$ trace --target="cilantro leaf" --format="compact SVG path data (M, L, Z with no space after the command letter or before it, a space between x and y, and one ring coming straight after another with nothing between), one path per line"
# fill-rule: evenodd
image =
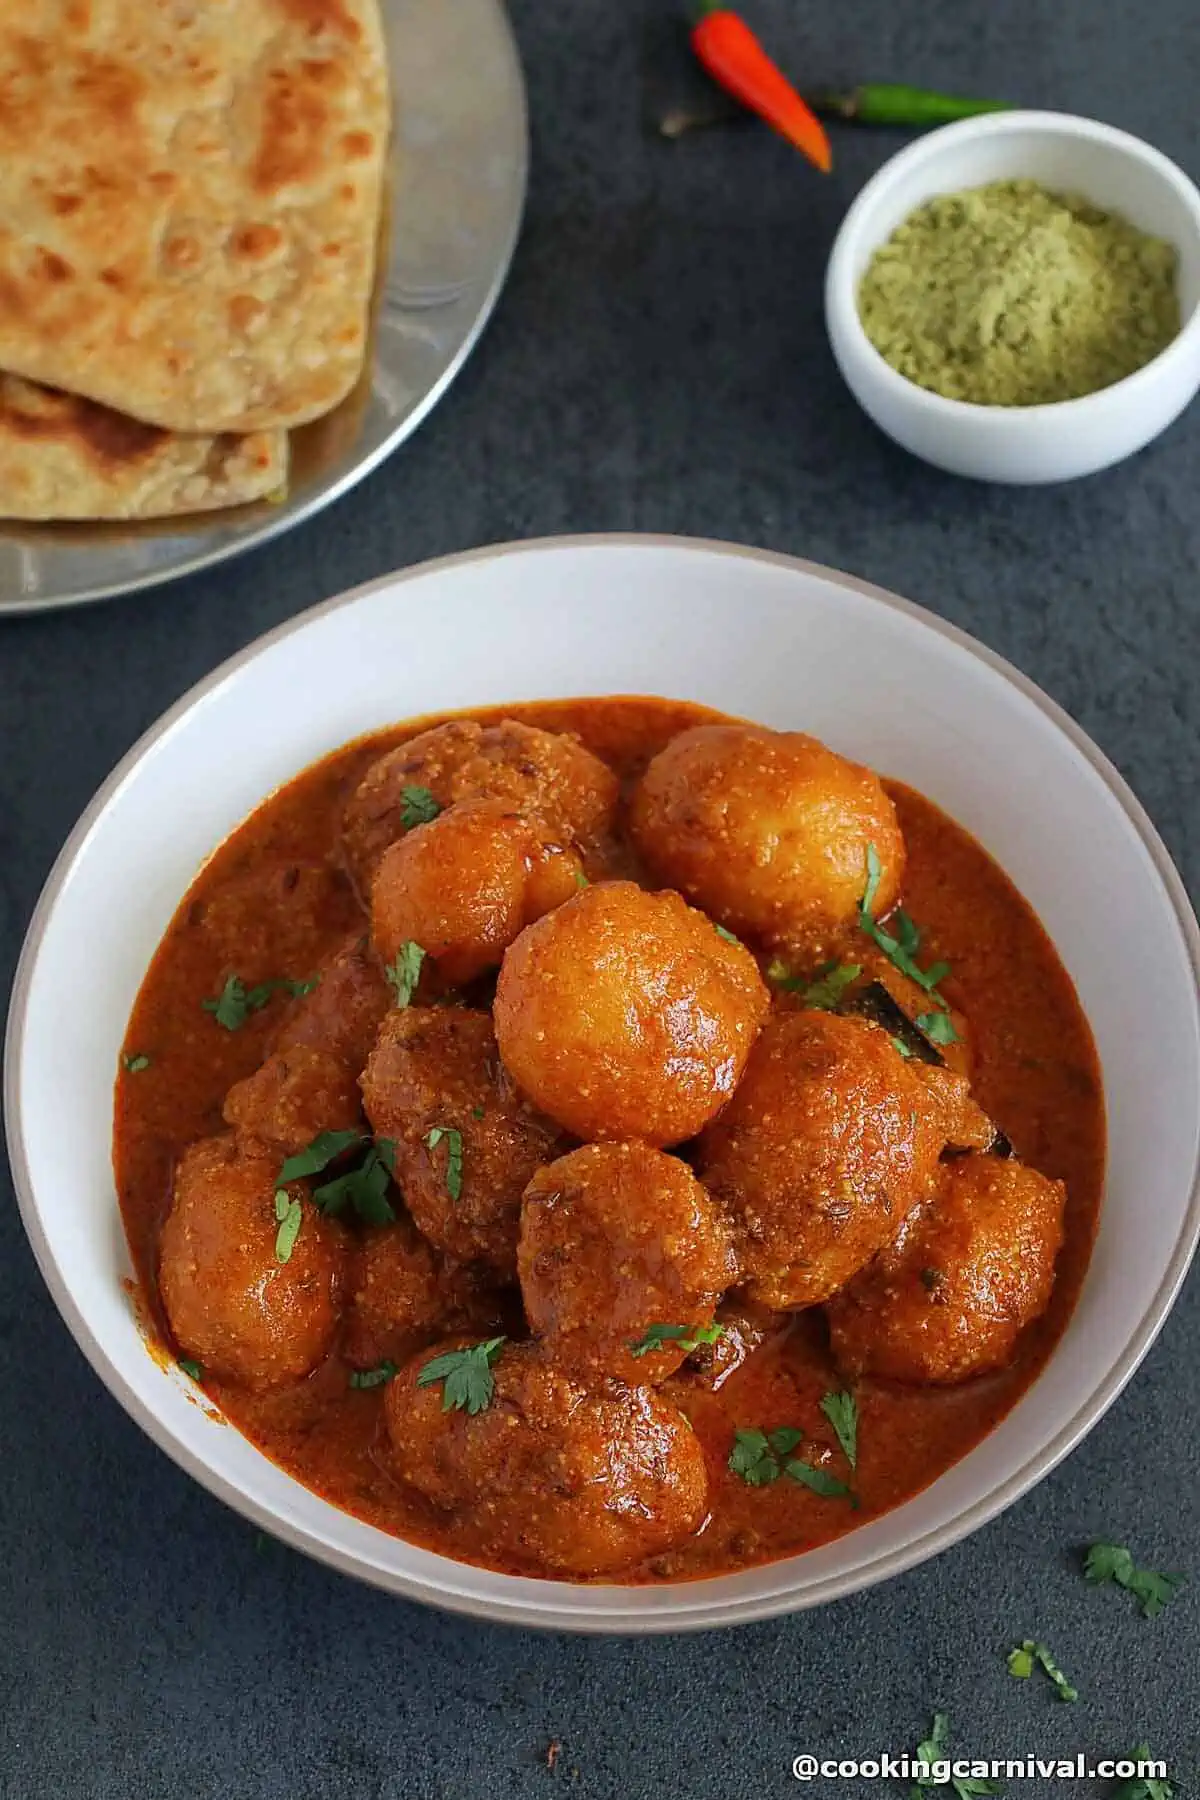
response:
M641 1339L628 1345L630 1353L635 1357L641 1357L670 1343L678 1344L689 1353L703 1344L713 1344L722 1336L725 1327L718 1324L706 1326L651 1323Z
M390 1360L384 1360L373 1368L352 1371L349 1380L349 1386L353 1389L369 1390L384 1385L392 1380L398 1372L398 1365Z
M1174 1784L1165 1778L1146 1775L1136 1775L1121 1782L1113 1791L1112 1800L1172 1800L1175 1790ZM1132 1751L1128 1760L1145 1765L1153 1760L1147 1743L1141 1742Z
M843 1452L852 1469L857 1467L857 1428L858 1420L857 1405L853 1394L847 1391L827 1393L820 1403L820 1409L833 1428Z
M1092 1544L1086 1555L1084 1571L1087 1581L1097 1585L1113 1582L1129 1591L1139 1601L1144 1618L1157 1617L1187 1579L1182 1575L1137 1567L1128 1548L1102 1543Z
M1007 1658L1007 1666L1010 1674L1019 1679L1028 1679L1036 1666L1040 1667L1052 1682L1060 1699L1065 1702L1075 1702L1078 1698L1078 1693L1059 1666L1046 1645L1034 1640L1027 1639L1012 1649Z
M401 817L402 827L406 832L421 824L428 823L438 816L442 808L428 787L414 786L405 786L401 791L402 804Z
M859 927L877 946L894 966L927 992L940 1009L948 1011L948 1005L936 989L950 971L948 963L940 962L923 971L914 959L920 944L920 931L904 911L897 911L893 918L894 933L883 929L875 920L873 909L883 869L874 845L868 844L866 854L866 881L858 915Z
M589 879L582 869L577 869L574 873L574 878L576 886L580 891L590 886Z
M122 1065L127 1072L138 1073L149 1067L151 1060L149 1056L143 1053L123 1054L122 1059Z
M932 1042L939 1045L949 1045L958 1041L958 1035L950 1018L945 1012L933 1011L918 1014L915 1020L916 1027Z
M714 929L721 938L730 943L741 946L741 940L731 931L721 924L714 922Z
M897 1036L892 1036L891 1041L893 1046L900 1055L905 1059L910 1059L913 1053L904 1040Z
M204 1010L214 1015L217 1024L229 1032L240 1030L252 1014L263 1009L275 993L285 989L295 993L310 992L320 978L314 976L310 981L294 983L285 978L268 980L247 990L239 975L230 974L217 998L204 998L201 1003Z
M274 1211L278 1226L275 1245L275 1255L278 1262L285 1264L290 1260L302 1223L302 1209L300 1200L287 1194L285 1190L281 1189L275 1193Z
M822 1497L849 1499L854 1507L859 1503L851 1488L824 1469L800 1459L792 1458L784 1464L786 1475Z
M494 1379L491 1372L492 1366L498 1359L507 1338L500 1336L465 1348L443 1353L426 1364L417 1375L417 1385L423 1387L441 1382L443 1386L443 1411L462 1410L473 1416L488 1408L494 1394Z
M773 1430L767 1434L770 1447L778 1456L788 1456L803 1441L804 1433L797 1428L781 1427Z
M327 1216L337 1216L349 1204L361 1220L368 1224L381 1225L394 1221L395 1211L387 1196L395 1155L394 1140L378 1139L368 1150L361 1165L314 1190L313 1201Z
M278 1179L280 1185L321 1172L347 1150L363 1141L364 1134L356 1130L324 1131L318 1134L305 1149L287 1158L282 1165Z
M461 1196L463 1181L463 1142L461 1133L457 1128L439 1126L431 1129L424 1140L431 1154L444 1138L447 1145L447 1153L445 1183L447 1192L452 1201L457 1202Z
M203 1367L199 1362L193 1359L180 1357L178 1361L178 1367L194 1381L199 1382L203 1379Z
M949 1735L947 1714L940 1712L934 1714L929 1737L918 1744L913 1760L926 1765L927 1769L937 1762L945 1760ZM973 1800L973 1796L997 1794L1001 1791L995 1782L985 1779L951 1776L949 1784L960 1800ZM929 1791L942 1785L935 1782L931 1774L918 1778L912 1792L913 1800L924 1800Z
M395 1004L398 1009L406 1008L410 1004L420 978L421 968L426 956L425 950L414 941L410 940L401 945L393 964L384 966L384 974L394 990Z
M850 963L842 964L828 964L819 971L815 980L802 991L803 1004L810 1009L832 1011L838 1006L846 991L862 973L861 965Z
M293 998L303 997L313 992L319 985L321 978L319 973L311 977L300 980L288 980L285 984Z
M781 1471L778 1457L770 1447L766 1434L756 1429L739 1429L735 1431L733 1446L728 1459L728 1468L752 1486L766 1485L778 1479Z

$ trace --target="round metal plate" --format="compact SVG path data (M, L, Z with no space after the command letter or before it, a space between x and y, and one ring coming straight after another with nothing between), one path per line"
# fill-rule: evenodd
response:
M177 578L269 541L332 502L368 474L418 426L455 377L481 332L504 281L518 233L527 180L528 146L525 93L516 47L500 0L382 0L396 118L371 366L358 390L327 417L293 434L291 479L286 500L160 523L132 525L35 525L0 523L0 613L36 611L99 599Z

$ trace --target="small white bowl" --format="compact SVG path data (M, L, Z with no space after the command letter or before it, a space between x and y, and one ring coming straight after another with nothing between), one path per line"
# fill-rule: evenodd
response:
M1200 1111L1199 933L1168 854L1120 776L1057 707L1005 663L938 618L861 583L782 556L683 540L623 537L491 548L387 577L293 619L219 668L148 731L89 805L51 873L31 924L15 982L6 1051L5 1113L18 1204L39 1264L64 1319L101 1379L152 1439L214 1494L303 1551L392 1592L501 1622L598 1632L671 1632L757 1619L830 1600L909 1568L986 1522L1055 1466L1109 1407L1157 1334L1186 1270L1200 1230L1197 1172ZM349 738L413 714L543 697L625 692L677 694L780 727L801 728L923 790L984 842L1035 907L1074 978L1101 1057L1110 1131L1106 1192L1094 1254L1077 1308L1046 1369L997 1430L921 1494L829 1545L760 1568L666 1587L575 1585L494 1573L430 1553L349 1516L301 1486L201 1404L181 1370L149 1355L126 1284L130 1269L111 1166L113 1082L127 1018L146 968L179 900L207 855L274 787Z
M920 139L886 163L852 204L833 246L826 282L826 322L835 358L852 393L875 423L905 449L950 473L1009 484L1041 484L1080 477L1113 465L1140 450L1178 417L1200 389L1200 191L1173 162L1139 139L1095 121L1058 113L1013 111L958 122ZM873 254L914 210L937 195L1016 178L1033 179L1052 189L1078 193L1176 245L1182 328L1178 338L1142 369L1105 389L1080 399L1030 407L983 406L944 398L916 385L892 369L867 338L856 303L859 285Z

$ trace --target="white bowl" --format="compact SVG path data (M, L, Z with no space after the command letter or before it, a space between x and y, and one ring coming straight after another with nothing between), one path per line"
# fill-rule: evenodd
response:
M1165 849L1122 780L1076 726L1024 679L952 627L873 588L781 556L676 539L616 538L554 541L478 552L386 578L299 617L231 660L170 711L126 757L85 812L51 874L30 927L15 986L7 1046L6 1105L10 1151L22 1213L39 1264L66 1322L103 1381L150 1436L213 1493L302 1550L397 1593L497 1620L593 1631L670 1631L749 1620L825 1601L913 1566L982 1524L1046 1473L1109 1407L1155 1336L1186 1270L1200 1227L1197 1175L1200 1080L1199 933ZM1102 1054L1110 1127L1108 1189L1093 1263L1073 1321L1039 1381L993 1435L918 1497L824 1549L735 1575L664 1588L577 1586L497 1575L433 1555L350 1518L298 1485L194 1401L184 1376L149 1356L122 1281L131 1270L113 1191L110 1151L113 1078L126 1020L153 950L202 859L271 789L344 740L411 714L527 698L647 691L693 699L779 726L801 727L925 791L991 848L1041 915L1076 982Z
M955 474L1013 484L1042 484L1087 475L1121 461L1154 439L1187 407L1200 387L1200 192L1176 165L1147 143L1100 123L1063 114L1020 111L991 114L953 124L918 140L884 165L852 204L835 241L826 279L826 322L835 358L852 394L881 429L914 455ZM894 371L870 342L860 321L856 292L873 254L912 212L931 197L1012 178L1031 178L1050 188L1077 192L1177 246L1182 333L1144 368L1094 395L1055 404L1009 408L974 405L933 394Z

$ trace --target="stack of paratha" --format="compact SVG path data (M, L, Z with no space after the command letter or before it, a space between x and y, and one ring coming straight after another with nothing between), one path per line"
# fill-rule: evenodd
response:
M288 431L329 411L355 387L366 352L390 114L378 0L0 0L0 277L0 516L30 519L147 518L233 505L275 493L287 480Z

